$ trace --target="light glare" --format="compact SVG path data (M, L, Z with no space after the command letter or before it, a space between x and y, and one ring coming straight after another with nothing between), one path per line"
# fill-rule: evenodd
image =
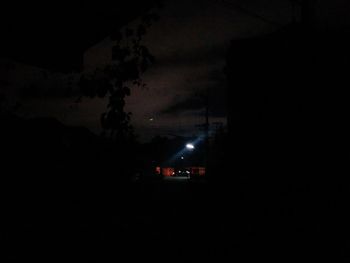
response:
M191 150L195 149L194 145L192 144L187 144L186 147L187 149Z

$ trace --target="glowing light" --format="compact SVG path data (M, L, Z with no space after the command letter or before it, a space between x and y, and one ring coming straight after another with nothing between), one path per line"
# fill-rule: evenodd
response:
M186 145L186 148L190 150L194 150L195 149L194 145L189 143L189 144Z

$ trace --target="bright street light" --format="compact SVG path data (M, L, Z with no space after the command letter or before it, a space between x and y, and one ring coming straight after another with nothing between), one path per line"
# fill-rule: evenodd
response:
M189 150L194 150L195 149L194 145L189 143L189 144L186 145L186 148Z

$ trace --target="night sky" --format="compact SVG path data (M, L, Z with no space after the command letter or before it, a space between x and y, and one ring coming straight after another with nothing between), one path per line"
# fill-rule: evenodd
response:
M160 20L152 26L144 40L158 62L143 76L148 88L136 88L132 90L132 95L127 101L127 110L133 113L132 122L141 139L146 140L157 134L164 135L168 134L189 135L197 134L198 130L195 125L205 123L203 95L209 93L210 122L226 122L226 89L224 70L226 52L231 40L265 34L273 31L290 23L293 19L292 5L289 0L249 1L222 1L218 0L190 1L165 1L164 8L159 11ZM1 78L12 84L3 90L8 96L9 104L19 103L18 113L26 117L43 116L52 116L69 125L85 126L95 132L100 132L99 116L105 110L106 100L84 98L82 103L74 103L77 95L75 83L79 77L78 73L67 74L51 72L47 70L14 62L10 60L1 60L2 72ZM111 48L113 43L107 38L86 51L84 55L84 72L89 72L109 62L111 57ZM339 10L348 10L346 1L337 0L330 9L322 7L322 2L315 13L315 24L331 26L347 23L339 14Z

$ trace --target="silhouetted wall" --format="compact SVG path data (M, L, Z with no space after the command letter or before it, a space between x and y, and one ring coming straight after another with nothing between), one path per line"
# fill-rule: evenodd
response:
M230 146L227 154L234 164L234 176L226 175L230 178L243 178L259 188L266 187L273 190L287 185L297 188L308 188L315 185L330 186L330 181L338 186L348 179L341 174L347 167L349 159L349 144L347 123L349 118L349 107L348 98L349 80L348 76L350 56L349 51L349 36L347 32L311 32L298 25L292 25L272 34L256 38L233 41L227 59L227 75L229 83L229 136Z

